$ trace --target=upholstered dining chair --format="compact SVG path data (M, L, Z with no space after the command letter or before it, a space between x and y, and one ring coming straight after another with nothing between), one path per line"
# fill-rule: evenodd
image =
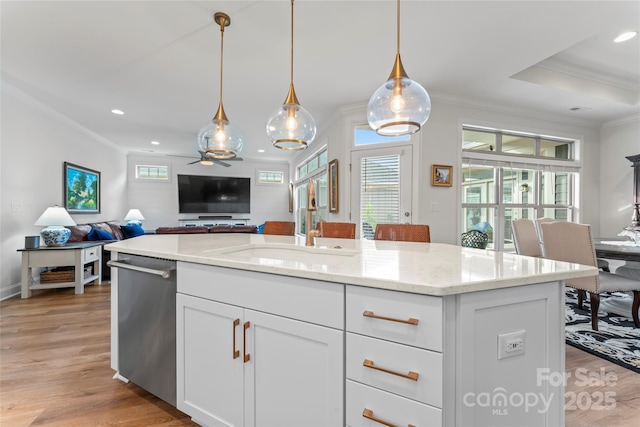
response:
M548 217L542 217L535 220L536 227L536 231L540 239L542 251L542 256L544 256L544 245L542 245L542 240L541 235L540 224L545 223L559 221L555 219ZM597 258L597 264L598 268L604 270L602 271L610 272L608 260ZM582 296L580 293L580 297Z
M512 232L516 253L520 255L536 257L541 257L543 254L535 223L530 219L522 218L520 219L516 219L511 221Z
M410 224L377 224L374 235L374 240L402 241L417 242L430 242L430 230L428 225Z
M558 221L542 223L540 225L545 252L545 257L549 259L568 262L597 267L597 264L590 225L567 222ZM598 310L600 302L599 294L604 292L627 291L633 291L632 317L636 327L640 328L640 320L638 311L640 307L640 281L631 279L607 272L601 271L598 276L570 279L566 279L566 285L577 289L580 295L580 290L588 291L590 298L591 322L593 330L598 331ZM582 308L582 300L578 299L579 307Z
M295 233L295 222L281 221L265 221L263 229L262 234L278 235L282 235L293 236Z
M356 227L356 223L340 222L331 222L321 221L317 223L316 229L320 231L320 237L336 238L340 238L355 239Z

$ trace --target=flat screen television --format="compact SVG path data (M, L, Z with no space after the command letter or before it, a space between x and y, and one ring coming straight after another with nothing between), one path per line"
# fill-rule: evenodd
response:
M250 213L250 178L190 175L177 175L178 185L179 213L204 213L219 214Z

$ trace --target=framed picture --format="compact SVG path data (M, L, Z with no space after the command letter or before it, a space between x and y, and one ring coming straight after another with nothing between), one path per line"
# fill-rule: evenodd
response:
M452 187L452 181L453 167L444 165L432 165L431 184L433 186L441 186Z
M100 213L100 172L66 162L64 162L63 180L64 182L64 206L69 213Z
M329 212L334 213L338 213L338 203L339 197L338 190L339 186L338 165L338 161L339 160L335 159L330 161L328 165L329 196Z

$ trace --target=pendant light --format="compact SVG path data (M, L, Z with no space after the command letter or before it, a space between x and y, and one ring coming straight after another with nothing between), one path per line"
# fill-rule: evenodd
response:
M376 90L369 100L367 111L368 124L381 136L398 136L416 133L427 120L430 114L431 106L430 97L424 88L418 83L410 79L403 67L400 55L400 0L397 0L397 51L394 65L388 80Z
M291 33L290 56L290 84L289 91L283 105L273 112L269 118L266 126L267 134L275 147L285 150L302 150L307 148L312 142L315 137L316 131L316 125L314 120L310 113L301 106L297 98L294 87L293 78L293 40L294 18L294 0L291 0Z
M224 110L222 98L223 92L223 59L224 31L225 27L230 25L230 19L228 15L221 12L214 13L214 20L220 27L221 37L220 60L220 81L219 88L220 98L218 110L212 120L199 131L197 139L199 149L206 157L218 159L228 159L235 158L243 148L243 136L235 126L231 125Z

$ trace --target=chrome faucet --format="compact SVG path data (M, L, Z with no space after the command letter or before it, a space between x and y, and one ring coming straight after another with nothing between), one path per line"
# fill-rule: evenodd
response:
M314 246L315 244L314 238L320 236L320 231L312 229L312 212L317 211L315 196L315 189L313 180L309 178L307 196L308 202L307 206L306 233L306 246Z

